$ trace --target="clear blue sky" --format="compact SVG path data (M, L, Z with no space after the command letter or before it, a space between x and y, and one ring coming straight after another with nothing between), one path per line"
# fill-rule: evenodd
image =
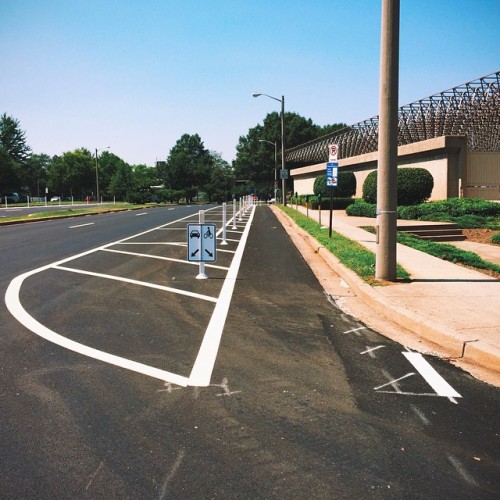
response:
M207 149L217 151L230 163L234 158L239 137L262 121L268 112L279 111L280 103L264 97L251 98L254 90L280 98L284 94L287 108L322 125L337 122L352 124L378 114L381 0L0 0L0 110L18 119L34 152L52 155L82 147L92 150L106 147L129 163L153 165L156 159L164 159L183 133L199 133ZM500 0L401 0L400 73L400 106L500 69Z

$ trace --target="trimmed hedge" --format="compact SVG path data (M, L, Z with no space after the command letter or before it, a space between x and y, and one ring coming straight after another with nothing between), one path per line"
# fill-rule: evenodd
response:
M430 198L434 184L433 178L428 170L421 168L397 168L397 205L414 205L425 201ZM369 203L377 203L377 171L372 171L367 177L363 185L363 200Z
M294 194L291 199L291 204L295 204L298 202L299 205L306 206L306 200L308 200L309 208L314 210L318 210L321 201L321 210L325 210L330 209L330 198L329 194L327 199L321 196L321 200L317 195L299 195L297 200ZM341 198L335 197L333 200L333 209L340 210L346 209L350 205L356 201L352 198Z
M338 186L333 188L326 187L326 174L316 177L314 184L314 194L316 195L321 194L322 199L330 199L330 190L333 190L334 198L349 198L355 195L357 186L356 182L356 178L353 172L347 171L338 171Z

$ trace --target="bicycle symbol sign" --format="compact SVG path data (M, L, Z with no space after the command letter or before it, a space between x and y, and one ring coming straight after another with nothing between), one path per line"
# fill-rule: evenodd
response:
M187 229L187 253L188 261L201 262L216 262L216 224L188 224Z

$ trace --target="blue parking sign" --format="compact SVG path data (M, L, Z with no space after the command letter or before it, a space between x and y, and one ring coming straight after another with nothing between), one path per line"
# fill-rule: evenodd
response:
M336 187L338 184L338 162L328 162L326 165L326 186L329 187Z

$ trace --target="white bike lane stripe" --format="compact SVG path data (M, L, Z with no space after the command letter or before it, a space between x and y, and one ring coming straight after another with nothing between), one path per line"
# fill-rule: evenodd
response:
M20 301L20 292L23 282L29 277L47 270L57 268L67 271L77 272L79 271L71 268L64 268L63 264L105 249L114 245L122 243L167 226L197 216L194 214L168 223L118 241L110 243L22 274L13 279L6 290L5 301L7 308L14 317L27 328L42 338L67 349L97 360L136 372L167 382L182 386L195 385L192 380L193 372L189 378L164 370L159 369L99 350L71 340L49 329L35 319L25 310ZM216 311L221 311L217 306L219 299L227 297L227 291L223 294L223 290L227 290L226 283L234 267L232 263L218 299L214 299L207 296L201 296L197 298L203 298L217 302L214 312L204 337L203 343L195 363L200 366L201 360L207 358L204 363L206 367L210 366L212 356L216 355L217 351L205 355L206 348L202 353L203 345ZM239 261L240 261L244 248L241 241L236 254L240 253ZM135 281L116 277L111 277L118 280L132 282ZM208 368L205 368L203 382L205 379ZM214 356L210 373L216 360ZM245 231L249 230L250 223L246 225ZM229 302L232 295L233 283L229 297ZM145 285L145 282L136 282L135 284ZM236 277L239 266L238 262L236 269ZM110 277L108 274L101 277Z

